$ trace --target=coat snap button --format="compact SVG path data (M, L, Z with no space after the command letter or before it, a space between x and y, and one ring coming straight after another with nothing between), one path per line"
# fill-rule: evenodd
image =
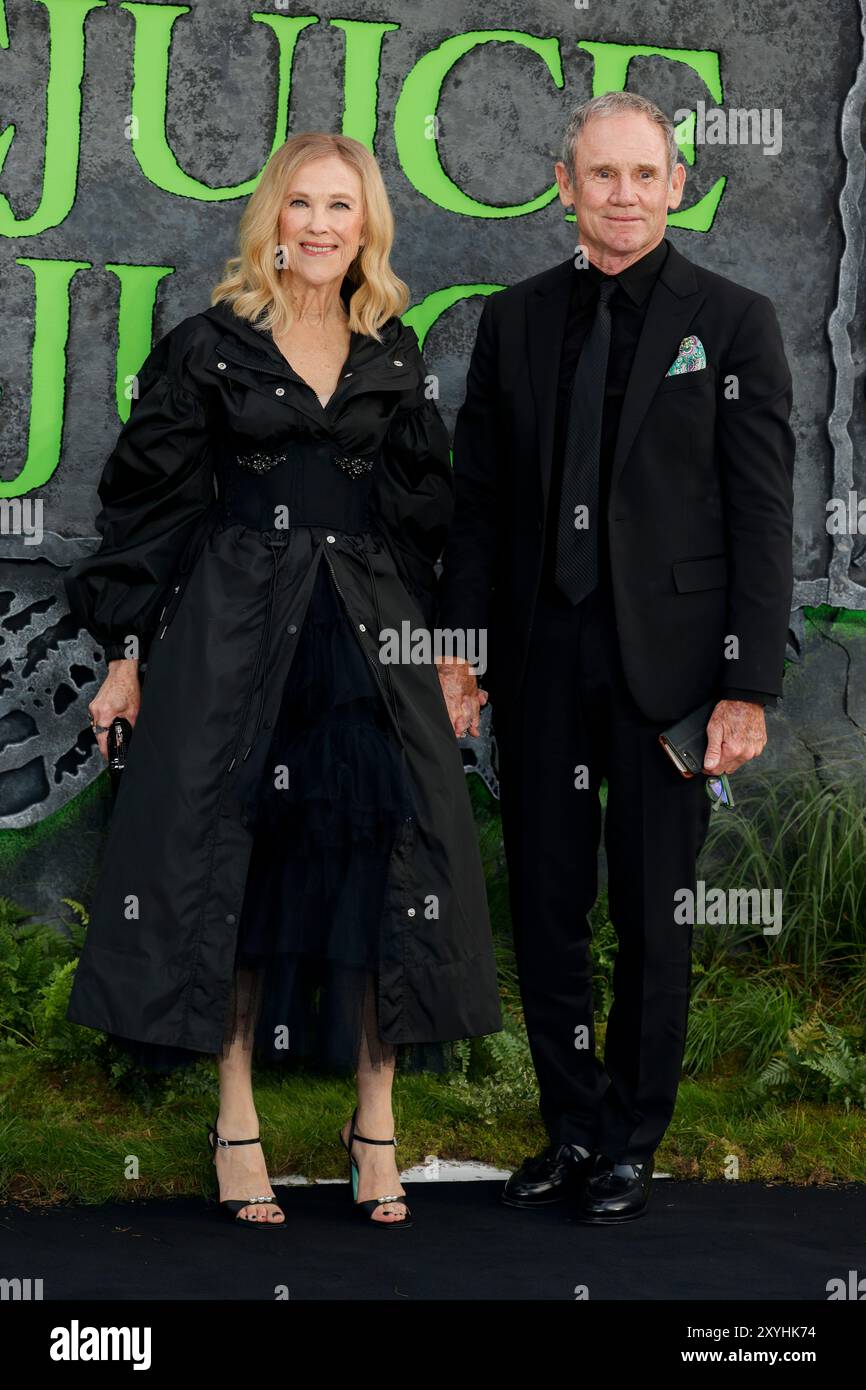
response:
M293 634L297 632L297 625L293 623L289 623L287 629L288 634Z
M225 920L227 924L234 924L236 920L235 914L231 913L225 915Z
M351 377L354 373L351 371L349 371L344 374L344 379Z
M219 369L226 369L226 363L222 361L221 361L217 364Z
M410 907L407 911L407 915L411 917L415 917L415 909Z
M397 367L401 367L403 364L401 360L399 360L395 359L393 364Z
M275 394L278 396L281 396L285 394L285 389L281 387L277 387L275 390Z
M358 625L361 632L365 632L366 630L366 626L362 623Z
M336 542L335 541L335 536L330 534L326 536L326 540L330 543Z

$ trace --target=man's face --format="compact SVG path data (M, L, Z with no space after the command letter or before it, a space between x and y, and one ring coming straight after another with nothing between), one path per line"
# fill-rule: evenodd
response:
M611 263L621 269L650 251L665 235L668 210L679 206L686 172L682 164L675 165L672 181L668 180L666 143L660 126L639 112L591 118L577 139L575 153L576 177L572 185L565 165L559 162L555 165L560 199L565 206L574 205L580 242L587 246L593 260Z

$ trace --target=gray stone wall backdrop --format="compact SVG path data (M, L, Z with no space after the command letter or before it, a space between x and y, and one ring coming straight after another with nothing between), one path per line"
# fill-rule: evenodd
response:
M24 497L43 502L43 539L32 545L5 518L0 540L0 849L5 893L49 917L63 894L86 897L98 862L109 805L85 710L104 674L99 652L67 614L60 569L95 544L96 481L120 426L115 397L119 288L127 266L165 267L154 296L153 339L205 306L234 241L245 197L209 193L253 180L268 156L275 128L340 130L349 88L353 120L368 128L397 216L394 266L410 287L414 307L446 287L511 284L569 255L577 237L557 199L526 215L474 216L444 208L418 188L417 170L395 135L395 112L409 76L448 42L464 50L433 89L437 152L447 175L463 193L492 209L527 203L547 190L571 106L601 89L623 44L664 52L635 54L625 69L625 85L674 112L704 106L781 113L781 149L770 155L757 143L699 144L687 172L685 209L726 181L707 230L671 226L670 239L690 258L769 295L776 304L793 373L797 438L796 587L785 701L770 717L769 765L826 769L841 758L858 767L863 758L866 588L866 534L827 534L827 499L866 495L864 272L864 4L853 0L732 0L538 1L529 8L509 0L441 0L433 7L397 0L325 0L314 6L195 0L183 7L77 0L0 0L0 279L3 331L0 365L0 496L18 498L24 464L43 467ZM476 292L457 299L425 337L425 356L440 380L442 414L453 427L482 298ZM137 99L166 96L165 137L185 191L167 191L143 173L129 129L135 84ZM695 68L695 53L717 55L720 100ZM467 755L494 788L486 736ZM154 23L170 29L166 71L160 68ZM46 379L34 380L36 333ZM299 28L290 64L286 25Z

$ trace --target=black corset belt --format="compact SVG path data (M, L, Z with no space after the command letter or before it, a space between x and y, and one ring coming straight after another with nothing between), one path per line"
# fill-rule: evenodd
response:
M272 448L255 451L224 446L219 473L221 518L227 523L235 522L262 531L302 526L322 525L345 533L361 533L369 529L369 492L375 464L375 455L342 455L331 442L290 440L283 449Z

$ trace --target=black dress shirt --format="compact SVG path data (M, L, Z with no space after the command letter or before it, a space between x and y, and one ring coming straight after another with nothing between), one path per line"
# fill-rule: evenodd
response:
M561 351L545 548L539 597L540 604L568 608L572 606L555 584L556 551L564 449L571 392L580 352L594 320L600 282L614 277L618 285L611 297L611 338L603 407L599 467L598 516L598 593L595 599L609 607L613 622L613 604L607 524L607 510L613 459L624 397L652 288L668 255L668 242L663 239L654 249L611 278L593 264L573 271L567 316ZM718 693L718 698L751 700L772 707L777 697L763 692L727 689Z

